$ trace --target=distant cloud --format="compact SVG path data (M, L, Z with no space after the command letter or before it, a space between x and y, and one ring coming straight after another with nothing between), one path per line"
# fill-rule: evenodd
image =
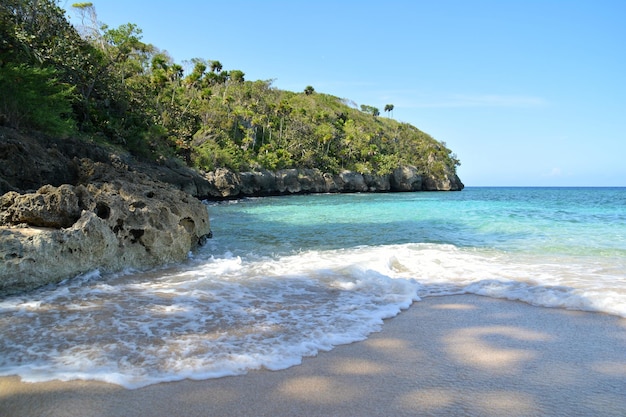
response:
M560 168L556 167L554 168L552 168L549 172L544 175L544 177L561 177L562 175L562 171Z
M571 171L564 171L560 168L559 167L555 167L541 175L543 178L562 179L566 179L574 177L574 173Z

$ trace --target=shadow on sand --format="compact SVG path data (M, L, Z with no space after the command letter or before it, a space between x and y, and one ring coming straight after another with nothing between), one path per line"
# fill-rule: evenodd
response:
M607 315L535 307L519 302L493 299L472 295L427 298L417 303L397 317L386 322L381 332L373 334L365 341L339 347L304 360L302 365L276 372L261 370L242 376L199 381L187 381L158 384L135 390L128 390L104 383L75 381L26 384L13 377L0 379L0 416L286 416L625 416L626 409L626 320Z

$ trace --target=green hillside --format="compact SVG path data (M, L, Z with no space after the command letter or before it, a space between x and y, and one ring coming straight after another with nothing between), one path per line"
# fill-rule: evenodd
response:
M384 103L385 116L372 104L358 106L348 100L321 93L309 85L300 92L283 91L273 87L271 81L247 81L242 70L226 70L219 61L196 59L180 64L173 61L166 52L142 41L140 28L130 23L112 29L98 22L94 6L90 3L78 3L73 6L83 25L74 28L54 0L2 0L0 10L0 125L23 129L34 129L57 135L85 135L122 147L143 158L158 159L177 157L189 165L208 171L223 167L238 171L259 169L314 168L333 173L346 169L364 173L384 174L401 165L414 165L423 174L436 177L455 170L460 163L447 147L413 126L392 120L393 105Z

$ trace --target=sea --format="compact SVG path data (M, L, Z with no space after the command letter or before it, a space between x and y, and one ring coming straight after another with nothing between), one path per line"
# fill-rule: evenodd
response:
M153 270L108 274L94 271L33 292L0 299L0 376L18 375L23 381L76 380L99 380L133 389L156 383L186 379L204 379L243 374L254 369L280 370L300 364L303 358L363 339L383 328L384 322L426 298L464 293L513 300L551 308L599 312L626 318L626 188L546 188L468 187L460 192L321 194L258 198L207 204L214 237L185 262Z

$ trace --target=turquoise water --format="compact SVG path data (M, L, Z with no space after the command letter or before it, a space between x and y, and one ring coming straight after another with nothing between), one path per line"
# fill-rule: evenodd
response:
M215 220L213 226L220 242L239 250L249 250L251 245L260 252L269 253L294 250L349 248L359 245L383 245L413 243L441 243L464 247L489 248L510 252L582 255L619 256L626 254L626 188L468 188L462 192L443 193L314 195L247 200L235 205L217 206L212 211ZM234 225L236 233L229 233Z
M300 363L302 358L341 344L361 340L381 328L383 321L424 297L466 293L519 300L541 306L602 312L626 317L626 188L468 188L461 192L373 194L315 195L249 199L208 205L214 238L185 263L154 271L106 275L96 271L31 294L0 300L0 375L19 375L28 382L55 379L97 379L135 388L154 383L189 378L202 379L243 373L256 368L282 369Z

